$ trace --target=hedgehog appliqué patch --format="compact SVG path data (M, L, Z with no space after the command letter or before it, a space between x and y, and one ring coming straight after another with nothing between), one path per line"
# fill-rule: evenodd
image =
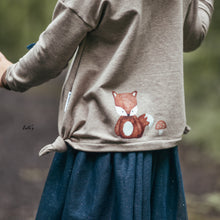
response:
M130 93L118 93L112 90L112 94L115 102L115 107L116 111L120 116L115 126L115 131L116 135L121 137L124 138L138 138L142 137L146 127L150 129L154 128L158 131L158 135L162 135L164 131L167 127L166 122L162 120L157 121L156 125L154 127L154 119L151 115L146 113L141 115L138 118L137 113L138 109L137 104L137 91L134 91Z

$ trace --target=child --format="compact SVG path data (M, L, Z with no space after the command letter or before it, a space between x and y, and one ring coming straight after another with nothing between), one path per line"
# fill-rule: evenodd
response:
M118 220L178 219L187 220L186 206L178 154L177 143L181 140L183 133L190 131L186 123L185 114L183 75L183 51L192 51L199 47L207 33L213 11L214 0L185 0L181 1L169 0L129 0L125 2L121 0L59 0L54 11L53 20L47 28L40 36L35 46L15 64L11 63L1 54L0 68L1 86L9 90L24 92L30 88L41 84L59 75L74 55L62 89L59 108L58 125L59 136L53 143L45 146L40 152L40 156L53 151L57 151L50 169L41 200L36 219L41 220L71 219Z

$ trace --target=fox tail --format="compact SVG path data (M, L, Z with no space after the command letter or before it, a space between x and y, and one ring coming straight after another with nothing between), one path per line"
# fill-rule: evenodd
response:
M148 127L151 128L154 122L154 120L152 116L148 114L143 114L137 118L139 119L139 120L143 129L145 129L146 126L150 126Z

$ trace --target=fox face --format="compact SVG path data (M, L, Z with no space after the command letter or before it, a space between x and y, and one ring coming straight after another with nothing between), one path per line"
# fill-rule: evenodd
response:
M137 100L136 95L137 97L137 91L134 91L130 93L121 93L119 94L114 91L112 93L114 98L115 104L115 108L117 113L121 116L133 116L137 114L138 109L137 104Z

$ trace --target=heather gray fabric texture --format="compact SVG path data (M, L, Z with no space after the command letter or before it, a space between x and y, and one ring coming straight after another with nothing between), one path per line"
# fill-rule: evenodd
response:
M192 51L199 47L206 35L209 27L213 11L214 0L129 0L125 1L119 0L59 0L55 9L52 22L45 31L41 34L37 43L26 55L8 69L5 77L7 84L11 90L22 92L58 76L74 55L62 88L60 99L58 122L58 131L59 135L55 142L44 147L39 155L43 155L51 151L63 151L64 141L68 143L75 149L86 151L103 152L107 151L118 152L154 150L174 147L182 138L183 133L187 133L189 129L186 123L183 72L183 52Z

